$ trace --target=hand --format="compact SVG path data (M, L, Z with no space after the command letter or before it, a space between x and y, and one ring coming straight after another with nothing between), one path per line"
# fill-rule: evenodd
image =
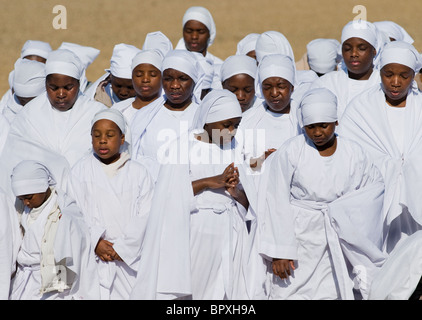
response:
M274 275L278 276L282 279L287 279L291 274L291 270L295 270L295 268L293 260L285 259L275 259L274 257L272 264L272 268Z
M269 149L266 151L265 150L264 157L266 159L268 159L266 158L278 149L272 148L271 148Z
M97 244L96 249L95 247L95 252L99 258L103 261L113 261L114 259L113 257L117 254L112 247L113 243L103 239L100 239Z
M231 163L230 165L226 167L222 174L216 176L211 178L207 186L211 189L226 188L231 188L236 186L238 182L238 173L237 168L234 167L234 163Z

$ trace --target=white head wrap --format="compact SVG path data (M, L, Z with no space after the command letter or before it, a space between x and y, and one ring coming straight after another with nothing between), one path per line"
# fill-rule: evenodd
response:
M210 34L210 38L208 44L209 47L214 41L216 36L216 28L215 23L211 14L208 9L198 6L194 6L187 9L187 10L184 15L182 20L183 26L190 20L195 20L200 22L205 25L208 29Z
M137 53L142 51L136 47L132 45L122 43L114 46L113 53L110 62L110 69L106 69L106 71L111 73L115 77L126 79L132 79L132 61L134 57Z
M201 53L196 52L192 52L196 57L204 73L202 88L203 89L208 89L213 88L213 85L215 70L211 62L204 57Z
M340 49L340 42L335 39L315 39L307 44L307 51L308 61L310 68L314 71L318 73L324 74L329 72L335 70L335 68L341 60Z
M417 74L422 67L422 57L412 44L404 41L394 41L385 45L380 57L380 68L382 68L386 65L392 63L396 63L404 65L412 69L416 72Z
M109 120L115 123L120 129L123 134L125 134L126 130L126 124L127 126L125 119L123 115L119 110L112 108L107 108L96 113L93 118L91 124L91 128L97 121L105 119Z
M45 64L37 61L19 58L15 63L14 70L13 87L16 95L20 97L26 98L30 98L35 97L39 95L45 91L45 80L46 76L45 69Z
M132 71L140 64L150 64L157 68L158 70L162 71L163 57L159 51L154 49L149 49L151 50L143 50L139 52L133 57L131 66L132 70Z
M255 80L255 89L257 97L263 98L262 87L262 82L266 79L272 77L280 77L288 81L293 85L295 84L295 75L296 71L294 62L290 57L282 54L271 54L264 57L258 67L257 77Z
M214 89L204 97L196 114L193 122L194 126L194 132L199 133L203 132L204 125L207 123L212 123L229 119L235 118L242 117L242 111L236 95L228 90L224 89Z
M344 26L342 31L341 40L341 45L347 40L354 37L360 38L366 41L374 47L378 52L378 39L377 30L373 23L363 20L357 21L351 21Z
M167 69L174 69L184 73L191 77L195 84L193 95L196 103L200 103L201 92L202 92L205 74L195 53L185 50L181 50L177 49L169 52L163 61L163 66L162 70L164 71Z
M315 88L306 92L303 97L300 106L302 117L302 127L312 124L319 123L330 123L334 122L338 120L337 113L337 99L336 95L332 93L329 89L323 88Z
M256 49L255 47L257 61L260 63L264 56L271 54L281 54L289 56L295 62L293 50L289 42L285 36L281 33L277 31L268 31L263 33L259 37L256 42Z
M414 39L409 35L405 29L396 23L392 21L380 21L378 22L374 22L374 24L378 30L384 33L388 38L392 38L396 40L397 41L404 41L410 43L408 44L412 44L414 43Z
M97 58L101 51L97 49L92 47L84 46L78 44L66 42L63 42L58 49L66 49L71 51L75 53L81 61L85 70L89 65Z
M250 33L238 42L237 47L236 55L245 55L250 52L255 50L256 46L257 39L259 38L260 34L256 33Z
M223 63L220 70L221 82L223 82L227 79L235 75L240 74L246 74L250 76L254 79L256 78L258 68L256 62L256 60L248 56L244 55L234 55L227 58Z
M47 167L41 163L33 160L24 160L17 164L13 170L11 176L11 185L13 193L16 197L26 195L41 193L46 192L49 186L52 186L56 184L56 182Z
M53 73L66 75L74 78L80 80L84 70L83 64L76 54L69 50L65 49L59 49L51 52L48 56L46 64L46 75L53 74Z
M155 31L157 32L152 32L147 34L142 48L142 50L157 50L161 53L162 57L166 56L169 51L173 50L173 46L169 38L159 31Z
M45 59L47 59L48 55L52 50L52 49L49 43L41 41L35 40L30 40L26 41L21 50L21 58L23 58L30 55L36 55L41 57Z

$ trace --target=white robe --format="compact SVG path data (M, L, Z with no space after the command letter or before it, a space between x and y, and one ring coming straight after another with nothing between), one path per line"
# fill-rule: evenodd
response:
M257 217L258 227L256 243L258 253L268 261L270 285L265 285L270 299L354 299L353 288L355 281L363 296L366 296L372 278L385 259L385 255L381 252L382 238L382 204L384 189L382 178L376 167L369 162L361 148L355 142L337 137L337 151L330 157L322 157L310 141L302 134L286 142L282 148L268 158L271 162L269 170L261 181ZM288 280L283 280L272 274L271 265L272 258L294 259L296 268ZM358 273L352 282L353 273Z
M349 104L343 117L339 122L338 133L356 141L363 147L379 169L383 176L386 188L384 211L385 219L385 251L390 252L401 239L422 228L422 203L419 191L422 187L422 170L420 166L422 159L422 108L422 95L417 89L415 85L408 95L405 108L404 143L402 153L399 149L392 133L387 115L387 106L384 92L379 84L356 98Z
M340 120L347 106L352 99L367 89L380 83L380 75L379 70L374 68L372 74L368 80L356 80L349 78L347 71L341 69L337 71L333 71L326 74L322 76L317 79L312 83L311 88L319 88L321 87L326 88L333 92L336 96L338 100L338 117Z
M98 278L95 273L95 262L93 252L89 239L89 232L74 201L61 192L52 189L51 195L41 207L30 210L26 208L22 215L21 224L24 230L24 237L17 258L18 268L15 276L12 281L10 297L11 300L40 300L63 299L92 300L99 299Z
M113 247L124 262L118 261L104 262L97 257L97 268L100 279L101 293L101 299L127 299L136 276L143 236L150 209L153 192L153 182L148 172L144 166L129 159L128 154L122 153L120 159L116 162L107 166L103 164L92 154L80 160L72 169L69 179L68 192L75 198L83 213L90 230L92 246L95 247L101 238L114 243Z
M7 137L10 129L10 125L6 118L2 115L0 113L0 154L1 154L4 147L5 146Z
M8 100L2 112L2 113L9 123L11 123L18 112L23 109L23 107L17 99L15 94L13 94Z

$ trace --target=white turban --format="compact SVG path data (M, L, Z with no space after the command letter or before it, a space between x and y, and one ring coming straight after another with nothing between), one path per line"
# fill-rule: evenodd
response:
M360 38L366 41L372 45L378 51L379 47L377 30L373 23L363 20L357 21L351 21L344 26L342 31L341 40L341 45L347 40L355 37Z
M255 49L257 61L260 63L264 56L271 54L281 54L289 56L295 62L293 50L289 42L285 36L281 33L277 31L268 31L261 34L257 40Z
M21 50L21 58L23 58L30 55L36 55L41 57L45 59L47 59L48 55L52 50L52 49L49 43L41 41L33 40L30 40L26 41Z
M240 74L246 74L250 76L254 79L256 78L258 68L256 62L256 60L248 56L244 55L234 55L227 58L223 63L220 70L221 82L223 82L227 79L235 75Z
M160 72L162 71L163 57L159 51L154 49L149 49L151 50L143 50L139 52L133 57L131 67L132 71L140 64L150 64L157 68Z
M66 42L63 42L58 49L66 49L71 51L75 53L81 61L85 70L98 56L100 52L101 51L97 49L92 47L84 46L78 44Z
M209 89L213 87L213 85L215 70L211 62L204 57L201 53L196 52L192 52L196 57L203 71L204 75L203 83L202 85L202 89Z
M163 58L169 51L173 50L173 46L170 40L162 32L158 31L154 32L151 32L146 35L144 43L142 47L142 50L158 50L161 54Z
M45 91L45 81L46 75L45 68L45 64L37 61L19 58L16 62L14 67L14 71L13 86L15 94L19 97L28 98L36 97Z
M382 68L386 65L392 63L396 63L404 65L412 69L416 72L417 74L422 67L422 60L421 56L417 50L415 49L413 45L407 42L403 41L394 41L385 45L380 57L380 68Z
M61 74L69 76L74 78L80 80L84 70L83 64L76 54L69 50L65 49L59 49L51 52L48 56L46 64L46 75L53 74Z
M195 53L185 50L181 49L177 49L169 52L163 61L163 65L162 70L164 71L167 69L174 69L184 73L188 75L194 81L195 85L194 91L193 93L195 101L198 103L200 102L201 93L203 88L203 83L205 74Z
M110 62L110 69L106 69L106 71L111 73L115 77L126 79L132 79L132 61L134 57L137 53L141 51L140 49L134 46L122 43L114 46L113 53Z
M337 112L337 96L328 89L324 88L315 88L306 92L303 97L300 106L302 117L302 126L306 126L311 124L320 123L330 123L338 121Z
M334 39L315 39L307 44L307 51L308 63L311 69L317 73L324 74L335 70L335 68L341 60L341 55L339 54L340 44L338 40Z
M408 44L413 44L414 40L407 32L405 29L396 23L391 21L380 21L378 22L374 22L374 25L389 38L393 38L397 41L404 41L410 43Z
M125 134L126 130L126 123L125 119L123 115L119 110L112 108L107 108L96 113L93 118L91 124L91 128L97 121L105 119L109 120L115 123L120 129L123 134Z
M212 16L210 12L206 8L198 6L194 6L187 9L187 10L184 15L182 20L183 26L190 20L193 20L198 21L205 25L208 29L210 34L210 37L208 45L210 45L214 42L216 35L216 27Z
M257 39L259 38L260 34L256 33L250 33L238 42L237 47L236 55L245 55L251 51L255 51Z
M203 132L203 128L206 123L212 123L229 119L235 118L242 117L242 111L236 95L228 90L224 89L214 89L207 94L202 101L193 121L195 133L199 133Z
M26 195L36 194L46 192L49 186L52 186L56 184L56 181L55 181L47 167L41 163L33 160L24 160L17 164L13 170L11 176L11 185L13 193L16 197Z

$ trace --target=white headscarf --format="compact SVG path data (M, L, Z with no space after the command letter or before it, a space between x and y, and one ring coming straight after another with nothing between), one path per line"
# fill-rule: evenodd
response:
M295 60L293 50L289 42L285 36L281 33L277 31L269 31L262 33L259 37L256 42L256 46L255 50L258 63L260 63L264 56L271 54L283 54L289 56L294 62Z
M61 74L69 76L74 78L80 80L84 70L83 64L76 54L69 50L65 49L59 49L49 53L46 64L46 77L50 74Z
M16 62L14 68L13 88L15 93L18 97L29 98L35 97L39 95L45 91L45 79L46 77L45 64L37 61L19 58Z
M127 133L126 132L126 127L127 125L125 119L123 115L119 110L112 108L107 108L96 113L93 118L91 124L91 128L97 121L105 119L109 120L115 123L120 129L123 134Z
M201 94L203 87L203 83L205 74L201 66L199 61L194 53L186 50L181 50L177 49L169 52L163 61L163 66L162 70L164 71L167 69L174 69L184 73L191 77L195 84L193 94L195 102L199 104L201 99Z
M340 49L340 42L335 39L321 39L315 39L307 44L307 50L308 62L311 69L317 73L324 74L335 70L335 68L341 60Z
M192 52L196 57L204 73L204 77L202 87L202 89L208 89L213 88L213 85L215 70L211 62L207 59L200 53L196 52Z
M49 186L56 185L56 182L52 176L48 168L40 162L32 160L23 160L15 166L12 172L11 177L11 185L13 193L16 197L26 195L41 193L46 192Z
M255 50L257 40L261 34L257 33L250 33L238 42L237 47L236 55L245 55L250 52Z
M21 50L21 58L25 58L27 56L32 55L36 55L41 57L45 59L47 59L48 55L52 50L52 49L49 43L43 41L33 40L29 40L27 41L26 41Z
M257 77L255 80L256 95L261 98L263 98L262 87L262 82L266 79L272 77L280 77L290 82L290 84L295 85L295 77L296 71L294 62L289 56L281 54L271 54L264 56L261 62L258 67Z
M169 38L159 31L155 31L157 32L151 32L146 35L144 43L142 47L142 50L158 50L161 54L163 58L169 51L173 50L173 46Z
M89 65L97 58L101 51L97 49L92 47L84 46L78 44L66 42L63 42L58 49L66 49L71 51L75 53L81 61L85 70Z
M140 49L132 45L121 43L114 46L113 53L110 62L110 69L106 69L106 71L111 73L115 77L126 79L132 79L132 61L134 57L137 53L141 51Z
M412 69L416 72L417 74L422 67L422 57L412 44L404 41L394 41L387 44L386 45L383 50L380 57L380 68L382 68L386 65L392 63L396 63L404 65Z
M338 120L337 113L337 99L336 95L332 93L329 89L323 88L315 88L306 92L304 95L300 105L300 109L302 116L302 127L312 124L319 123L330 123L334 122Z
M133 57L131 66L132 70L132 71L140 64L150 64L157 68L158 70L162 71L163 57L159 50L151 49L149 50L143 50L139 52Z
M240 74L246 74L250 76L255 79L257 75L258 68L256 62L256 60L248 56L244 55L234 55L227 58L223 63L220 70L221 82L223 82L227 79L235 75Z
M216 28L215 23L211 14L208 9L198 6L194 6L192 7L188 8L183 17L182 22L183 27L189 20L193 20L198 21L205 25L208 29L210 34L208 45L209 46L214 42L216 35Z
M200 133L204 131L204 125L207 123L212 123L229 119L235 118L242 117L242 111L236 95L228 90L224 89L214 89L204 97L196 114L193 123L193 129L195 133Z
M381 21L377 22L374 22L374 25L389 38L393 38L397 41L404 41L410 43L408 44L412 44L414 43L414 39L409 35L405 29L396 23L392 21Z

